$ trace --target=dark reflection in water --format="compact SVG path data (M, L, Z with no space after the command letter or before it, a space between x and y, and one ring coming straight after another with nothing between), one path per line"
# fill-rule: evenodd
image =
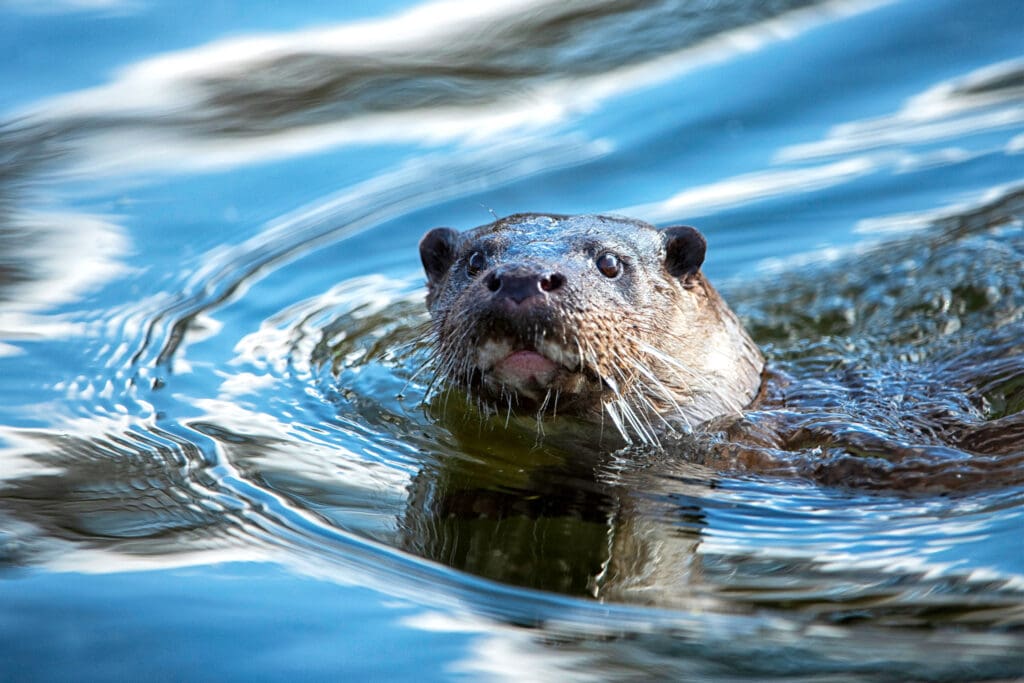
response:
M675 0L573 0L559 3L533 3L525 9L499 9L466 19L425 15L418 21L412 15L395 25L366 28L375 39L367 41L367 33L315 34L310 41L267 40L263 45L241 42L227 63L218 67L215 57L196 64L185 57L130 74L123 96L132 100L161 80L179 99L177 106L166 106L156 98L142 115L114 101L79 103L68 116L50 117L52 129L69 138L108 128L180 129L189 135L218 138L258 136L374 114L487 105L511 98L531 98L536 87L561 78L577 78L601 74L688 47L733 28L755 24L817 2L813 0L727 1L709 5Z
M679 458L655 460L656 453L613 454L594 437L592 425L563 425L540 441L528 424L487 426L481 431L479 426L460 430L459 448L464 457L450 458L419 471L409 488L410 498L401 527L400 544L410 551L464 571L515 585L610 601L666 606L678 603L692 609L710 600L690 586L699 578L700 564L696 551L704 521L699 492L715 487L715 473ZM671 479L672 502L661 497L668 491L661 476ZM694 503L682 504L689 491Z
M151 427L120 433L112 432L93 438L28 433L21 435L41 450L24 454L38 474L22 477L8 487L0 502L3 517L28 525L41 543L36 553L26 556L19 544L7 544L6 548L18 550L18 557L4 558L16 564L39 561L65 549L59 542L108 551L152 556L230 543L231 507L217 491L217 484L202 467L204 459L197 446Z
M496 477L492 470L495 463L485 457L475 462L456 461L439 471L423 470L412 484L409 509L403 524L403 547L409 551L462 570L515 585L577 595L595 595L596 580L609 558L609 543L616 505L615 492L599 485L586 470L575 476L558 467L545 467L524 463L518 477Z
M716 34L724 28L756 23L802 6L815 4L813 0L779 0L772 2L718 2L712 12L704 5L673 0L579 1L531 6L512 18L498 15L449 29L444 41L425 46L389 45L368 55L299 50L282 56L258 57L248 67L252 71L224 76L212 75L199 79L203 110L215 115L210 120L187 120L188 125L213 134L252 134L376 113L488 104L509 97L530 97L529 89L552 79L599 74L686 47Z
M0 257L0 300L5 300L10 298L9 290L14 286L28 282L32 280L30 266L24 259L18 257L17 252L13 250L5 250L5 255ZM23 232L8 228L0 228L0 243L24 245L31 243L31 237Z
M0 302L14 298L16 287L38 279L31 254L46 249L45 240L33 230L19 225L17 220L19 200L23 197L25 187L44 162L56 156L43 141L15 131L15 127L0 125Z

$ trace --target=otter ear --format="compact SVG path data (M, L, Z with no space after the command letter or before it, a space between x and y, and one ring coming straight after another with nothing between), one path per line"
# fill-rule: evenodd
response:
M665 264L668 271L672 276L682 279L684 283L689 282L699 271L705 257L706 249L706 241L703 235L693 227L685 226L668 227L660 231L665 251Z
M431 230L423 236L419 244L419 249L422 263L429 282L433 282L444 275L455 260L460 242L460 234L451 228L439 227Z

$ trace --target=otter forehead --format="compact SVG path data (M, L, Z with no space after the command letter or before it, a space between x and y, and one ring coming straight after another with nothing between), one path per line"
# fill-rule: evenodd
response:
M647 223L627 218L597 215L517 214L469 231L467 243L471 246L486 246L509 256L556 257L575 251L590 251L597 247L657 254L662 247L657 229Z

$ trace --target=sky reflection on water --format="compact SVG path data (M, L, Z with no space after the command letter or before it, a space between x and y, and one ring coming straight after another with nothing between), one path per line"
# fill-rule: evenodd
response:
M587 2L253 5L84 1L3 4L0 15L10 59L0 61L0 161L0 614L1 677L138 677L157 670L172 678L350 677L630 679L644 677L961 680L1022 676L1024 570L1021 357L1024 96L1017 3L793 1L767 3ZM540 446L531 421L496 427L427 400L420 336L424 315L416 240L434 224L465 228L523 210L626 213L664 224L692 220L710 237L708 272L749 323L780 376L786 403L752 412L721 441L679 442L676 453L606 452L552 426Z

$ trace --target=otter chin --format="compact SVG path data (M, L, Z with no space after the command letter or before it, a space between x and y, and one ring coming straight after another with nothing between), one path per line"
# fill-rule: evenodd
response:
M438 382L460 388L493 410L570 414L593 420L610 419L626 439L658 444L659 431L680 426L689 428L724 414L739 412L758 396L764 358L738 320L700 271L706 252L706 239L689 225L658 229L641 221L621 217L592 215L518 214L463 232L444 227L431 230L420 241L420 254L427 277L427 304L432 317L431 342Z

